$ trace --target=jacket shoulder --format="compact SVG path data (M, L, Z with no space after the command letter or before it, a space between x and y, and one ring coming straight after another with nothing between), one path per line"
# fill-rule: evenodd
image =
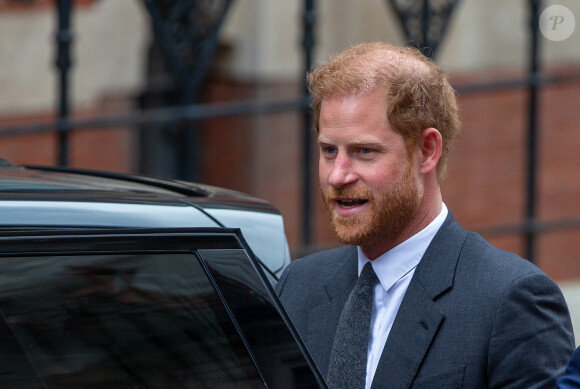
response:
M495 277L503 278L507 280L520 277L524 275L541 275L545 276L544 272L531 262L514 253L497 248L476 233L469 232L462 249L460 257L462 261L467 261L469 264L478 268L487 268L495 274Z

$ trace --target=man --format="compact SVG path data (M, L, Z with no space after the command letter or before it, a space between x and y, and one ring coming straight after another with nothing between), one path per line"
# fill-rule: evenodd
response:
M442 201L439 183L445 177L448 154L460 124L455 94L443 72L417 50L380 43L368 43L352 47L310 73L309 78L320 150L319 169L321 191L334 230L339 240L348 246L312 255L293 262L282 276L277 288L281 300L331 388L552 388L563 372L574 343L568 310L559 288L534 265L516 255L496 249L478 235L464 230L455 220Z

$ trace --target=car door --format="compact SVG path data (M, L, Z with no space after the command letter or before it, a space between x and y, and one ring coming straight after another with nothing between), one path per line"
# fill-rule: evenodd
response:
M315 388L326 386L239 230L218 228L191 229L127 229L123 230L2 232L0 240L0 387L41 388Z

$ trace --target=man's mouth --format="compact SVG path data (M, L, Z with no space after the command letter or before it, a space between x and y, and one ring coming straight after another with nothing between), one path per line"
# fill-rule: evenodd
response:
M363 199L336 199L337 204L342 208L347 209L351 209L361 205L367 202L369 200Z

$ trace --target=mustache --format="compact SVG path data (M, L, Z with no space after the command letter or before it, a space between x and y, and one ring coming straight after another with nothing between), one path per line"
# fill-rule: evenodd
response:
M339 188L329 187L326 191L321 187L320 189L322 194L325 199L332 200L340 198L363 199L372 200L374 197L371 191L365 188Z

